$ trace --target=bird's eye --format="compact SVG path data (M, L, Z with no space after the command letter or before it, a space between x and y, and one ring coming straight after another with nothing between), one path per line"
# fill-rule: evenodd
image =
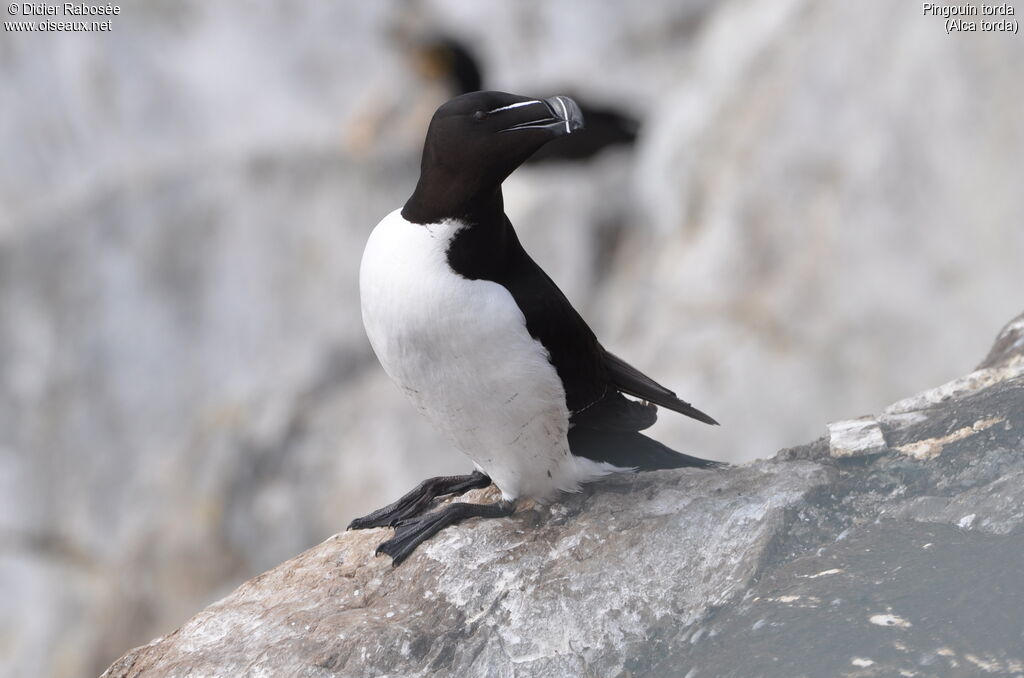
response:
M488 112L479 110L473 114L474 119L478 121L482 121L488 117Z

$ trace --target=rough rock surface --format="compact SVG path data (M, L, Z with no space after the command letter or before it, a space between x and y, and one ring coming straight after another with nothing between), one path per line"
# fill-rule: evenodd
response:
M779 453L774 459L720 471L685 471L617 477L555 505L525 511L508 520L474 521L445 531L397 569L371 553L389 530L342 533L250 581L167 636L128 653L104 674L105 678L200 675L395 676L787 676L963 676L1024 674L1024 587L1020 586L1024 547L1024 348L1018 345L1019 320L1007 326L984 367L962 378L894 404L862 426L840 427L841 440L824 439ZM850 445L851 431L883 441L881 445Z

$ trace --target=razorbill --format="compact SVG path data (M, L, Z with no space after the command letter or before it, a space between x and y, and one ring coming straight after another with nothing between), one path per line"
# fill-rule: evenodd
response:
M577 491L582 484L616 471L715 466L713 462L678 453L638 432L654 424L658 404L712 425L718 423L605 349L556 285L523 249L503 208L501 183L546 142L582 128L583 120L576 102L565 96L538 99L498 92L477 92L456 97L438 108L427 130L418 184L404 207L386 216L371 232L360 266L361 313L371 345L386 372L436 428L476 464L472 475L431 478L396 502L352 522L349 529L394 525L396 534L377 548L399 564L421 543L445 527L470 517L503 517L513 513L517 499L551 500L561 491ZM424 514L436 497L493 484L500 488L502 500L488 505L457 502Z

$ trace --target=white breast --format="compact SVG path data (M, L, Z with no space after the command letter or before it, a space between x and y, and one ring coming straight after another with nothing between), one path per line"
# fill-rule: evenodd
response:
M525 318L506 287L487 280L468 280L451 271L445 254L452 236L465 225L455 220L426 225L407 223L397 209L378 224L369 238L361 263L360 288L363 321L372 346L386 372L424 415L497 484L506 498L529 497L548 500L559 490L577 491L579 484L613 471L614 467L570 455L568 444L569 414L562 385L544 347L527 332Z

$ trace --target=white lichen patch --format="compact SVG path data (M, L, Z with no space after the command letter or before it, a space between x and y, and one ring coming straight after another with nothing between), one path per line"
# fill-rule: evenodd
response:
M957 526L962 529L969 529L973 524L976 518L976 514L972 513L964 516L957 522Z
M830 454L834 457L850 457L884 452L887 447L882 431L877 421L871 415L860 418L835 422L828 424Z
M897 402L887 408L882 418L886 422L888 416L898 415L927 409L941 402L960 397L982 390L998 383L1024 375L1024 356L1018 356L997 367L981 369L963 377Z
M850 663L854 666L867 668L875 664L873 660L869 658L853 657Z
M975 422L968 426L963 427L945 436L930 438L899 446L895 449L906 455L921 460L927 460L938 456L946 445L966 438L989 428L1005 420L1002 418L989 418Z
M877 614L869 617L869 622L876 625L890 627L895 627L905 629L913 626L910 622L903 618L890 613L884 614Z

